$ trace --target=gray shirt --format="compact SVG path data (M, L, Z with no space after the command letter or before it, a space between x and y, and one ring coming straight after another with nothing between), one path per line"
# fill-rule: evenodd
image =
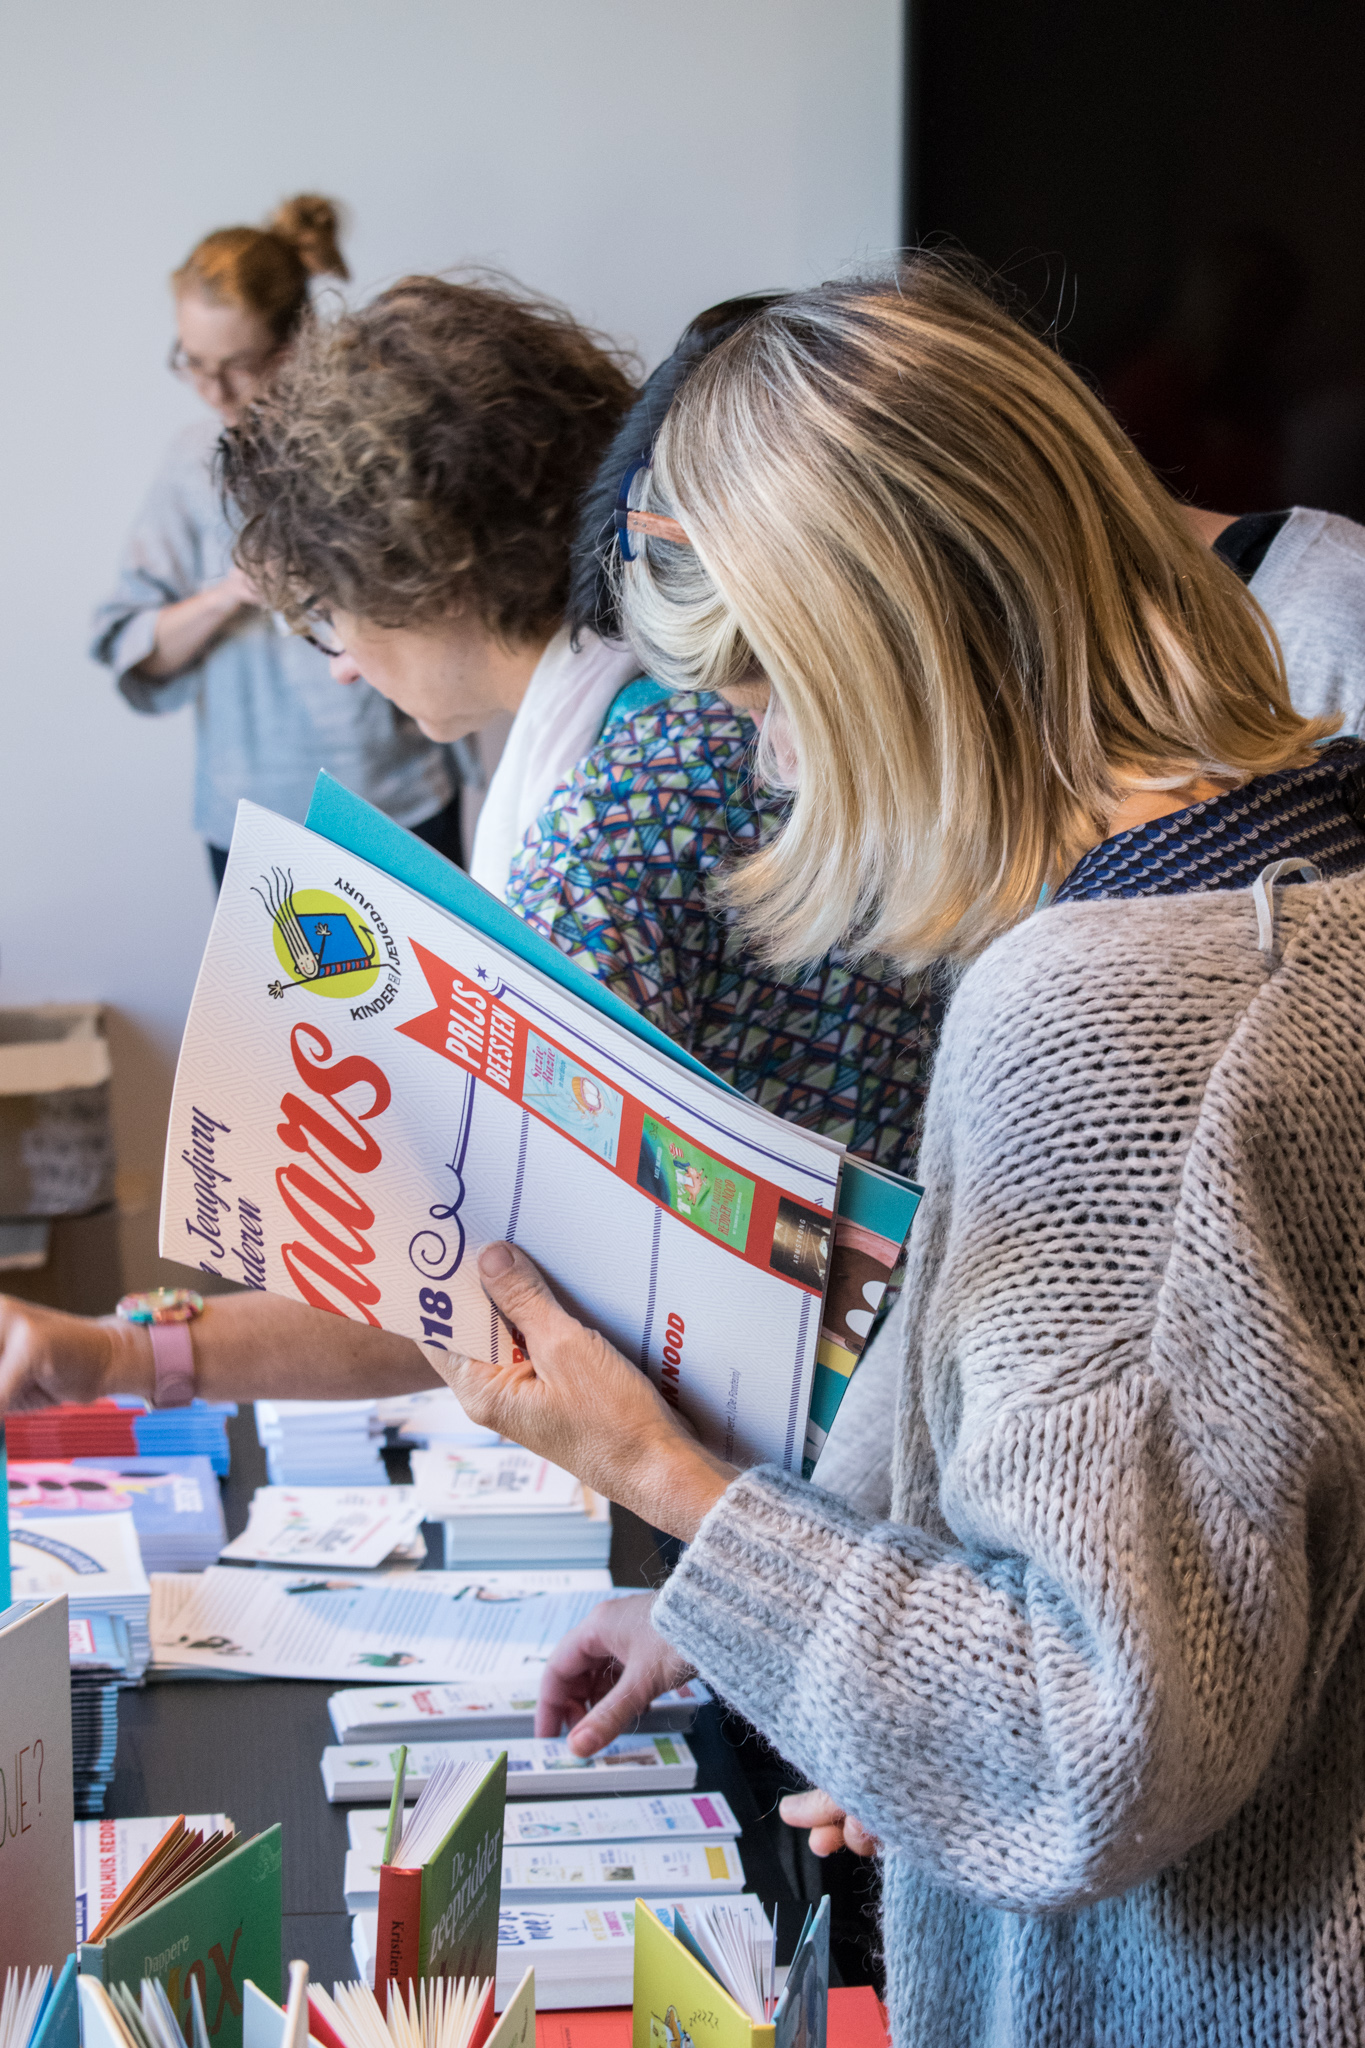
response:
M1294 507L1248 585L1274 626L1284 654L1293 705L1305 717L1340 712L1343 733L1365 733L1365 527L1327 512Z
M213 845L229 845L239 798L245 797L295 820L302 820L320 767L405 826L426 819L446 805L456 785L447 749L423 737L414 722L363 682L347 686L333 682L325 658L266 613L244 609L226 626L199 661L171 679L155 680L134 673L152 650L157 612L221 579L231 567L232 530L210 473L217 422L194 422L176 436L135 522L122 558L116 591L94 614L92 655L114 671L120 691L135 710L158 715L192 703L197 731L193 824Z

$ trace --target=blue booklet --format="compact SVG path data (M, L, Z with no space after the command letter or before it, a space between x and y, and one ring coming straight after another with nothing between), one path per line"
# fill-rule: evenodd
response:
M65 1461L15 1461L9 1472L8 1497L10 1513L23 1518L130 1510L146 1571L195 1571L215 1562L227 1539L219 1483L211 1458L202 1455L166 1456L83 1457Z

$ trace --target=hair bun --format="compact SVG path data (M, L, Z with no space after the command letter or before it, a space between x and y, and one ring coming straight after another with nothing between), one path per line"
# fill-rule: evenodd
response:
M333 275L345 280L350 274L338 243L343 224L342 211L338 204L322 195L305 193L284 200L266 223L270 231L293 247L309 276Z

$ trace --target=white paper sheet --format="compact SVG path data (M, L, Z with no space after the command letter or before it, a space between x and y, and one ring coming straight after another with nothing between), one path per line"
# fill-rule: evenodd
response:
M509 1679L538 1673L559 1639L613 1592L606 1570L465 1574L438 1572L369 1577L339 1572L304 1573L228 1568L214 1567L195 1578L179 1574L152 1606L153 1663L232 1675L344 1680L389 1670L417 1683L468 1677Z

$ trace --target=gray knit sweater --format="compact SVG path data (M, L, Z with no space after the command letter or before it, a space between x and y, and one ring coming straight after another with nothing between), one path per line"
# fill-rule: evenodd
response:
M884 1940L897 2048L1358 2042L1365 2038L1365 878L1283 891L1273 954L1259 952L1251 895L1238 892L1060 906L998 941L965 977L949 1013L925 1122L922 1205L903 1302L852 1385L900 1382L886 1518L766 1467L734 1481L655 1605L658 1627L791 1759L873 1829L885 1847ZM858 1460L856 1403L839 1482ZM869 1397L862 1410L869 1445L884 1411Z

